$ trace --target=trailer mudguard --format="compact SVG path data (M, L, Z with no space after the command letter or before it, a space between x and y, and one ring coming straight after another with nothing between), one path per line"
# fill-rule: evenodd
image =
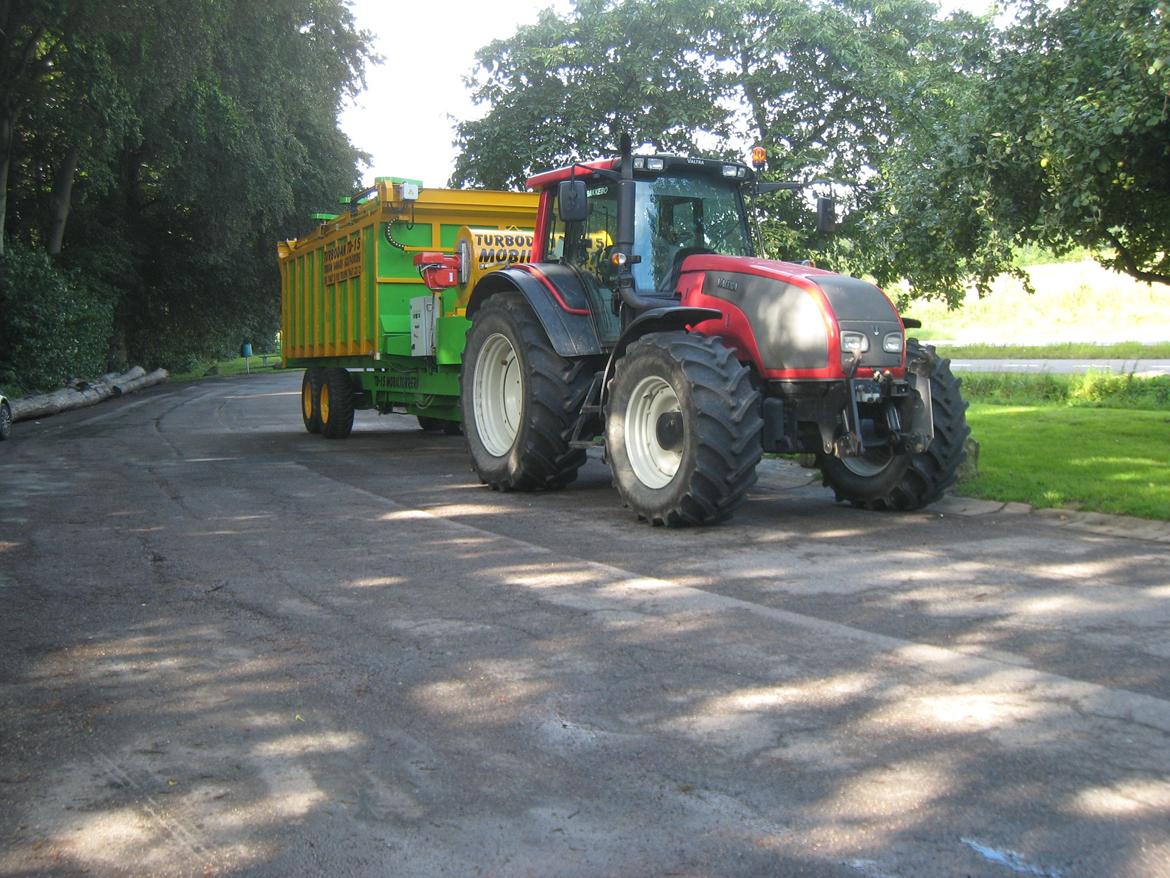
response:
M606 366L602 386L602 403L604 403L617 361L621 357L628 346L641 337L653 332L674 331L714 319L722 319L723 313L716 309L699 307L677 306L664 306L646 311L631 323L622 334L611 353Z
M468 319L472 319L480 306L494 294L511 290L518 291L531 306L558 355L568 358L597 355L603 352L585 295L580 283L570 269L552 264L535 265L524 263L491 272L485 275L475 287L469 299L466 312Z

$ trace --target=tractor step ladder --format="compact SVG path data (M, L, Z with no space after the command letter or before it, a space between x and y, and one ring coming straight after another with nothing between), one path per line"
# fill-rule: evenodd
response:
M602 446L604 441L591 435L587 438L583 438L582 434L593 421L595 417L600 417L603 410L600 400L602 383L604 378L604 371L598 371L595 375L585 397L585 401L579 411L569 442L571 448L588 448Z

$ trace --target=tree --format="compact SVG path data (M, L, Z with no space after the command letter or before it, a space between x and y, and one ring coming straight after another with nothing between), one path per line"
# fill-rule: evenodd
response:
M1063 253L1079 246L1101 253L1100 262L1143 281L1170 283L1170 48L1170 6L1163 0L1075 0L1060 6L1027 0L1016 7L1017 19L988 43L980 58L966 57L963 97L930 121L934 135L891 157L883 169L883 210L870 214L870 238L879 244L869 265L880 278L909 277L917 290L957 299L968 276L984 291L997 273L1012 270L1013 250L1029 242Z
M581 0L565 18L546 10L537 24L482 49L469 82L476 101L489 107L484 117L459 124L454 184L517 186L534 170L593 154L613 153L622 130L665 151L740 155L753 142L769 146L771 178L807 181L829 178L852 218L833 247L832 261L844 264L868 249L863 219L875 204L873 182L887 155L896 148L951 77L950 66L962 28L935 20L936 6L924 0L894 0L872 5L846 0L734 0L706 5L686 0ZM790 195L760 201L763 235L772 253L803 257L816 242L807 201Z
M20 258L3 277L42 278L46 303L67 301L60 284L50 283L36 251L49 253L71 293L99 300L113 313L115 359L128 357L149 365L173 365L235 349L244 335L259 341L276 333L279 288L273 241L309 229L309 214L356 186L358 153L336 126L342 100L359 89L369 53L369 36L356 30L345 0L272 0L231 3L220 0L0 0L0 242L19 242ZM21 364L0 362L12 374Z
M558 165L599 153L616 151L622 133L629 133L636 143L649 139L664 149L691 151L702 138L725 142L730 131L725 112L718 105L723 85L711 70L714 60L697 37L706 29L707 9L687 0L611 2L607 0L580 0L566 18L546 9L536 24L520 28L512 38L492 42L477 53L477 68L467 80L475 101L491 108L482 119L461 122L457 128L458 155L451 185L520 186L534 169Z

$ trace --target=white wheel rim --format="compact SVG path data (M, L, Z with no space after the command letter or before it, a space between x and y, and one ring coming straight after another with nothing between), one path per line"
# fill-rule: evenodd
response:
M474 406L475 424L480 438L489 454L501 458L510 451L518 434L523 405L523 378L520 364L515 350L506 336L497 332L487 339L477 359L474 376Z
M889 466L892 456L887 452L884 456L878 452L869 452L859 456L846 456L840 458L846 469L858 476L865 478L870 478L879 474ZM876 453L880 459L875 458Z
M643 379L635 387L625 412L625 439L626 451L631 467L641 483L652 489L659 489L670 483L681 467L683 446L676 449L665 448L659 443L657 428L660 416L681 412L680 402L672 386L661 377L651 376Z

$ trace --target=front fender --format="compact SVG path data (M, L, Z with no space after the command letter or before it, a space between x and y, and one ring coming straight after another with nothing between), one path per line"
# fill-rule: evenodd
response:
M681 330L705 321L722 318L722 312L712 308L678 306L666 306L652 309L642 314L629 325L622 334L611 353L606 366L602 387L602 405L608 396L608 387L618 360L624 353L630 344L649 333Z
M535 313L555 351L562 357L571 358L602 354L602 348L590 313L573 290L559 290L548 277L538 269L513 266L491 272L484 276L475 287L468 301L466 313L469 320L489 297L507 291L516 291L521 294Z

